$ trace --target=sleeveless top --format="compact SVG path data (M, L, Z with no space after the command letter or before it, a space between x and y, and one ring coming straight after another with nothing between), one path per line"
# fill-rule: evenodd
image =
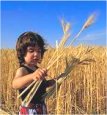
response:
M46 81L47 83L46 79L44 79L41 84L36 93L32 99L30 103L37 104L41 104L45 102L42 100L42 96L45 92L46 94ZM28 89L21 97L22 101L23 101L32 88L34 85ZM24 65L20 66L23 67L30 73L33 73L34 71L26 66ZM19 89L19 93L21 93L24 89L25 91L26 86L25 88Z

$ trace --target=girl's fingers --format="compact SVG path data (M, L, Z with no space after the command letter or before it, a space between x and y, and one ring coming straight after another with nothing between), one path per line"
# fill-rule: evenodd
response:
M45 69L40 69L40 71L44 77L45 76L47 75L47 70Z
M36 70L34 74L35 74L35 78L34 79L40 80L44 79L47 74L47 70L46 69L42 69L40 68Z

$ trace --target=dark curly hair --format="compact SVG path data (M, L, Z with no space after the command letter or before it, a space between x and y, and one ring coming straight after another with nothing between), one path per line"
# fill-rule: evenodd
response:
M46 50L46 45L43 38L38 34L33 32L25 32L21 34L18 39L16 45L17 56L19 61L19 63L21 66L24 62L24 57L26 54L28 45L29 46L34 46L38 45L38 46L41 50L41 55L43 58L44 53Z

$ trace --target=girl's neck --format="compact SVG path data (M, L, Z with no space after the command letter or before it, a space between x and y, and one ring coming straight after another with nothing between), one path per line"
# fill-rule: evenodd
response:
M29 64L23 64L26 66L31 69L35 71L37 68L37 66L27 65Z

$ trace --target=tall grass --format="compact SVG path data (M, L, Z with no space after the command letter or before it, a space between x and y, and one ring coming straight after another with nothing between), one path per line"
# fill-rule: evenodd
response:
M107 100L106 91L106 48L102 47L93 46L93 51L91 55L92 55L95 60L95 62L89 63L91 64L81 66L77 66L69 75L71 76L63 82L58 93L57 98L52 96L49 100L46 100L47 105L49 114L50 113L57 114L84 114L82 113L89 114L105 114L106 112L106 98ZM3 50L2 48L0 57L1 61L1 88L0 92L1 96L1 102L2 106L0 107L11 113L17 113L19 108L20 102L19 98L17 100L18 93L19 92L13 89L12 88L12 81L15 75L16 70L19 66L18 63L15 50L11 50L9 49ZM59 60L58 64L59 69L56 69L56 65L49 69L48 75L54 78L57 74L61 72L65 69L66 63L65 61L64 63L63 58ZM76 47L69 47L64 49L64 52L67 57L70 57L70 55L74 55L76 56L80 50L82 50L87 47L85 46L80 46ZM47 64L50 57L52 56L55 49L50 48L45 54L41 65L45 67L46 67ZM51 78L46 78L49 79Z

